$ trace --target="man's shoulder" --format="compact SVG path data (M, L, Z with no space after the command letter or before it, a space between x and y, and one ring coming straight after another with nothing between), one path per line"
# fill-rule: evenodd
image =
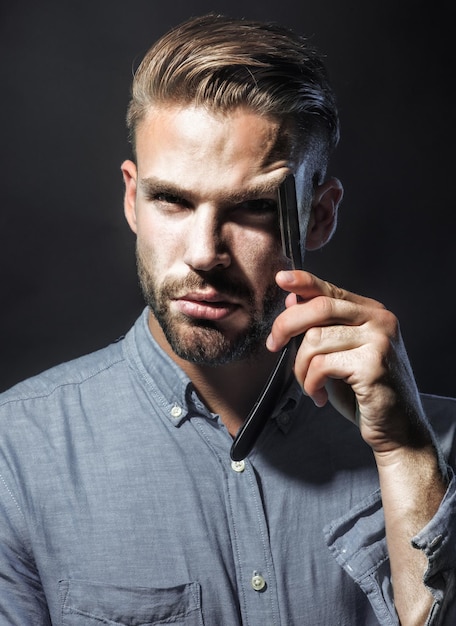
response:
M0 394L0 407L4 404L48 397L61 390L79 387L92 381L96 383L97 379L107 374L125 361L121 338L117 341L101 349L55 366L21 382Z

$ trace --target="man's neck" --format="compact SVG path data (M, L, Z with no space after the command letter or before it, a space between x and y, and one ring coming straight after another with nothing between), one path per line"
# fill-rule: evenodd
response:
M235 435L244 421L266 382L269 375L273 368L278 356L269 352L265 347L254 357L220 366L213 366L194 364L176 355L169 344L154 316L149 314L149 327L153 336L162 349L176 362L192 381L201 399L210 411L219 415L231 435Z

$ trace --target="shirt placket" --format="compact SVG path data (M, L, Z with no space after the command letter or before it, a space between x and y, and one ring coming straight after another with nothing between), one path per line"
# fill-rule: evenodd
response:
M231 505L233 544L243 619L243 623L252 626L280 626L280 617L276 581L269 539L268 527L257 477L250 461L246 459L238 462L229 461L231 471L227 474L228 496Z
M217 429L210 427L204 418L197 418L194 423L200 431L213 453L217 456L223 472L226 488L226 511L235 567L235 574L243 626L281 626L276 580L270 546L267 521L259 483L254 468L249 460L232 461L229 452L232 441L224 428Z

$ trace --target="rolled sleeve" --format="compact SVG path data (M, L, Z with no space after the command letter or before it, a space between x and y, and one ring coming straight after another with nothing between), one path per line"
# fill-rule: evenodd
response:
M398 625L399 621L394 605L393 592L385 533L383 511L379 490L351 509L349 513L333 521L324 528L327 545L338 563L362 589L368 598L380 624L385 626ZM424 582L431 592L435 600L426 624L428 626L448 626L456 624L456 480L450 469L450 482L445 496L436 514L423 530L412 539L412 545L426 554L428 561L428 567L424 577Z
M450 481L444 498L438 510L433 518L412 540L412 545L426 554L428 561L428 567L424 577L424 582L432 594L435 600L433 608L427 624L431 626L439 624L450 626L456 624L456 483L456 479L453 472L448 469Z
M324 528L324 532L327 545L338 563L360 587L368 598L377 618L382 626L399 626L399 620L394 606L393 593L391 582L388 552L386 542L383 512L380 491L378 490L350 510L347 514L333 521Z

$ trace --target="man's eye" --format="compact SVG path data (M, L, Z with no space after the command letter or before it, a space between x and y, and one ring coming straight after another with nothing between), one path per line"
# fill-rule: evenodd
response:
M239 209L253 213L262 214L266 214L273 213L277 212L277 202L272 199L256 199L254 200L247 201L239 205Z
M165 209L175 210L176 209L186 209L189 207L189 203L181 197L174 195L170 193L162 192L158 192L151 195L150 200L158 204Z
M169 204L183 204L183 200L180 198L171 194L163 193L159 193L155 195L154 195L153 199L156 201Z

